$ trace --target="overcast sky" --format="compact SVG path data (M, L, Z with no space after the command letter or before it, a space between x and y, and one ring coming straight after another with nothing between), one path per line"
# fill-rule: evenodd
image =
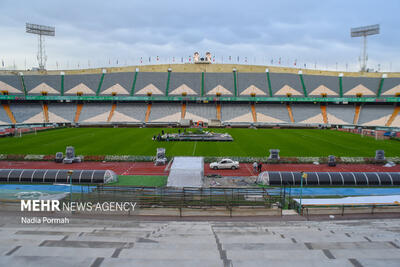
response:
M21 69L37 66L37 36L25 33L25 22L56 26L56 37L46 37L47 69L57 69L76 68L101 67L140 64L140 57L143 64L155 63L180 63L183 57L185 63L195 50L203 54L209 50L218 63L237 63L238 55L240 64L278 65L281 57L281 66L294 66L312 68L337 70L359 70L358 59L361 53L362 38L350 38L350 28L373 24L380 24L382 34L368 37L368 67L385 71L400 71L400 37L399 22L400 0L372 1L368 0L296 1L281 0L213 1L204 0L200 1L180 0L156 1L150 0L76 1L38 0L30 1L0 0L0 59L4 61L6 67L16 65Z

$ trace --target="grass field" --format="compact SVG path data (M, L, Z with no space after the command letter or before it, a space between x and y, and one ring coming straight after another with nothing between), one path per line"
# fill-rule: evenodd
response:
M161 132L162 128L66 128L25 135L21 138L0 138L0 154L54 154L59 151L65 152L66 146L74 146L78 155L155 155L157 147L166 147L167 156L174 156L178 155L187 156L250 156L261 157L270 155L268 150L272 148L280 149L280 155L288 157L303 156L326 156L330 155L359 157L373 157L377 149L384 149L387 156L400 156L400 142L393 140L376 140L370 137L365 137L355 134L329 130L305 129L212 129L216 132L228 132L234 137L234 142L160 142L152 141L151 137ZM170 133L179 131L177 129L163 129Z
M166 185L167 183L167 176L154 176L148 175L144 176L130 175L119 175L118 178L118 182L107 184L110 185L118 185L123 186L121 185L137 186L158 187L162 187Z

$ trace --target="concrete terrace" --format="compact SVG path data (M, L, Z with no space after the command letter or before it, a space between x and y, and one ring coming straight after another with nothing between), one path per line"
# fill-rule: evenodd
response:
M379 266L400 266L400 219L349 220L345 221L282 221L234 222L220 221L216 222L162 221L152 222L130 220L105 219L95 219L71 218L69 225L19 225L20 215L0 216L1 229L0 234L0 266L170 266Z

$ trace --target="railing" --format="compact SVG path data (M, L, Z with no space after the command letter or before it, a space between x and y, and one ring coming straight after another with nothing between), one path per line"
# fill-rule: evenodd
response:
M136 202L139 207L172 207L176 208L187 207L196 207L200 208L215 207L261 207L270 208L274 204L282 202L282 191L268 188L168 188L146 187L117 186L98 185L97 188L90 193L80 194L74 194L74 200L79 201L104 202L109 201L126 202Z
M0 95L0 100L21 101L25 100L42 101L68 100L72 101L76 100L81 101L180 101L206 101L235 102L289 102L287 103L296 102L355 102L360 103L364 102L368 103L383 102L381 103L388 102L395 103L400 101L400 97L378 97L380 98L372 97L269 97L233 96L205 96L201 97L195 96L120 96L73 96L75 95L67 96L63 96L59 95L55 96L20 95Z
M400 205L398 204L342 204L344 205L336 204L330 205L301 205L301 215L305 215L308 219L310 215L323 215L325 214L342 216L350 214L365 214L388 213L400 213ZM292 201L291 203L293 207L295 207L298 211L299 203Z

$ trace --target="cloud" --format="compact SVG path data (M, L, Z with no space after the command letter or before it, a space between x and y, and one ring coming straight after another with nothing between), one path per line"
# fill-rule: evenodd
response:
M102 2L94 1L58 1L42 0L22 2L18 1L2 0L0 4L2 12L0 19L0 33L7 41L0 43L0 56L9 66L15 62L21 69L27 61L27 67L36 66L37 39L33 36L24 33L24 23L28 22L56 26L56 38L46 38L46 48L49 68L56 68L56 62L63 68L87 67L90 61L92 66L107 66L110 60L115 66L117 58L120 64L139 64L141 56L147 64L149 56L159 56L162 62L171 62L174 56L177 63L182 56L186 59L195 51L204 52L211 51L219 62L224 58L240 56L240 64L247 56L249 64L270 64L272 59L276 65L280 56L285 65L292 66L295 58L300 66L318 63L322 67L336 68L336 62L343 69L346 64L356 71L361 47L361 39L350 39L350 27L381 23L382 35L369 37L368 49L370 66L376 69L379 63L384 71L400 70L400 57L398 46L400 39L397 26L397 12L400 8L400 2L393 0L385 1L384 5L375 1L338 1L326 2L306 0L300 2L290 1L268 1L254 0L245 2L241 1L182 1L136 1L122 0Z

